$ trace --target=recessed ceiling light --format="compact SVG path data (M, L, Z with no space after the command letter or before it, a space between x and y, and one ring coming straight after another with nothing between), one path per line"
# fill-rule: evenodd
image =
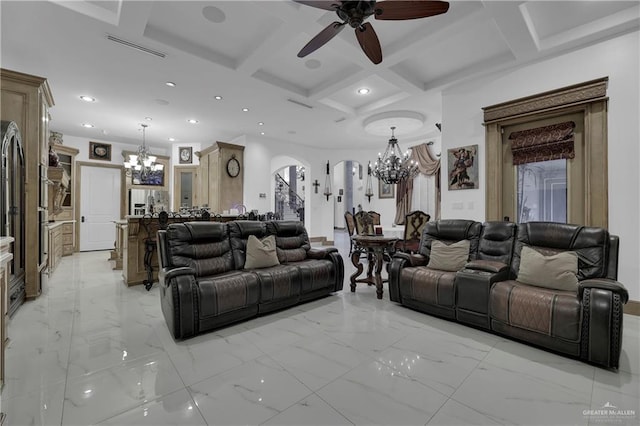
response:
M265 135L265 132L262 132L259 134L264 135Z
M87 123L83 123L82 126L86 128L93 128L94 126L93 124Z
M165 84L170 87L176 87L176 83L169 81L168 80Z
M80 99L87 102L94 102L97 100L91 96L83 95L79 97L81 98Z
M164 106L169 105L169 101L162 99L155 99L154 102L159 105L163 105Z
M218 100L222 100L223 98L223 97L219 95L215 95L217 96L214 96L214 99Z
M188 119L187 121L192 124L197 124L199 121L195 119Z
M243 113L244 112L248 112L250 110L247 108L242 108Z
M203 8L202 13L205 18L211 22L216 23L221 23L225 21L226 17L224 12L218 8L213 6L207 6Z
M264 124L264 122L258 122L259 127L260 126L263 126Z
M370 89L365 87L364 87L357 90L357 93L361 95L365 95L369 93L370 93Z
M150 117L145 117L145 120L147 121L151 121L154 120Z
M169 137L168 140L172 142L176 141L176 139L172 137Z

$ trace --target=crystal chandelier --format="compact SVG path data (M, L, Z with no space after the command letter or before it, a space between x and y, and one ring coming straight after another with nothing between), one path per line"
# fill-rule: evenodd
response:
M374 164L372 171L373 176L387 184L396 184L402 179L415 177L419 171L416 162L409 160L409 150L403 154L397 140L394 135L395 126L391 126L392 136L384 153L384 155L378 154L378 159Z
M142 181L146 181L148 176L153 172L162 171L165 165L156 162L157 157L150 154L150 152L146 146L145 132L148 125L146 124L141 124L142 128L143 141L141 146L139 146L136 154L130 154L128 161L124 161L124 166L129 174L133 170L138 172Z

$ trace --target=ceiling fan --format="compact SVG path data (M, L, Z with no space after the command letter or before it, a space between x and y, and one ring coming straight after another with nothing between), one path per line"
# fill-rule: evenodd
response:
M297 56L301 58L315 51L336 36L347 24L355 29L355 34L362 49L369 59L375 64L379 64L382 60L382 54L380 42L371 24L364 21L372 15L379 20L405 20L429 17L447 12L450 4L445 1L405 1L399 0L375 1L343 1L339 0L317 1L304 1L292 0L298 3L313 7L336 12L342 22L335 21L329 25L308 42L300 51Z

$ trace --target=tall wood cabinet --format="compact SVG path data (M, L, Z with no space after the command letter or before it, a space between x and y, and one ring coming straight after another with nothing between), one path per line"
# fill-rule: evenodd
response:
M217 142L209 147L195 154L199 156L198 187L200 207L207 205L212 213L218 213L222 214L224 210L229 210L235 205L243 203L243 185L244 163L243 158L244 146L221 142ZM237 176L233 176L228 173L227 165L231 159L237 160L239 167L239 172Z
M25 196L24 211L17 213L23 215L25 223L24 250L25 260L25 290L27 298L35 298L41 294L42 276L47 265L47 232L46 225L48 220L47 183L49 120L49 109L55 104L47 80L44 78L4 69L0 69L1 106L0 119L16 122L21 132L25 158Z
M75 180L76 182L75 158L79 151L74 148L62 145L54 144L50 147L58 154L59 167L49 167L48 175L49 179L52 183L49 188L49 221L54 220L56 223L63 222L60 230L62 245L62 256L67 256L75 253L75 235L76 231L75 208ZM49 256L51 256L51 250L49 250Z

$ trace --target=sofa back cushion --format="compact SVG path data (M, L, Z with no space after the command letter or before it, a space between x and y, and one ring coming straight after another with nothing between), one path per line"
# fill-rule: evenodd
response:
M561 252L550 256L546 256L534 249L527 246L523 246L520 255L520 265L517 278L517 281L523 283L540 287L544 287L577 293L578 287L577 273L578 267L578 259L575 252L569 251Z
M420 253L430 258L431 247L432 241L437 240L450 244L463 240L469 240L470 245L469 250L469 260L477 260L479 239L482 227L482 223L469 220L453 219L443 220L428 222L424 228L420 244Z
M228 232L227 225L223 223L205 222L185 222L170 224L166 231L166 241L169 253L167 254L171 265L177 267L190 267L194 269L198 277L214 275L233 270L234 266Z
M498 261L506 264L510 264L513 253L517 227L515 223L507 222L486 222L483 224L478 247L478 260Z
M242 220L237 220L232 222L228 222L230 241L232 249L234 262L237 269L243 269L245 266L247 245L247 241L250 235L257 237L260 240L267 236L267 227L265 222Z
M578 258L578 266L577 277L579 281L587 279L607 277L609 246L610 237L608 231L602 228L551 222L530 222L518 225L517 238L515 246L513 259L511 266L513 276L517 276L520 265L522 247L528 246L547 256L566 251L574 251Z
M267 223L267 229L269 234L275 235L276 241L277 253L280 263L284 263L301 261L307 258L307 251L311 248L307 232L302 222L298 221L272 221Z

